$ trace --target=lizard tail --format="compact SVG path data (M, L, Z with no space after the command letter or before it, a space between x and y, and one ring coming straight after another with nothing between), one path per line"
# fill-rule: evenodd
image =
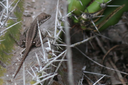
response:
M15 78L17 74L20 70L20 69L23 64L23 63L27 56L31 47L28 47L28 49L26 49L22 59L20 64L14 76L14 78ZM30 44L30 46L31 46L31 45Z

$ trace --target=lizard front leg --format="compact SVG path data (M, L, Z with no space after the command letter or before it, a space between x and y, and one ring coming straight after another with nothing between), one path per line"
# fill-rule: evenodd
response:
M33 45L36 47L40 47L41 46L41 42L39 36L40 35L36 36L36 37L33 41ZM47 36L43 36L42 32L41 34L43 42L43 43L47 42L46 37Z
M41 42L39 37L36 37L33 42L33 45L36 47L40 47L41 46Z

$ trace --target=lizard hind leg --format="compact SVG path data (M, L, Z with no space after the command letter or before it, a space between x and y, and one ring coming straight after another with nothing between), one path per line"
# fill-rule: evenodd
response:
M21 35L20 38L20 40L19 41L15 39L15 38L12 33L9 33L9 36L15 41L16 45L21 47L24 48L25 46L25 36Z
M25 34L21 34L20 39L18 43L18 44L21 48L25 48L26 46L25 47L26 38Z
M28 28L22 33L24 34L20 33L20 39L18 43L18 44L21 48L25 48L26 46L25 47L26 39L26 34L28 30Z

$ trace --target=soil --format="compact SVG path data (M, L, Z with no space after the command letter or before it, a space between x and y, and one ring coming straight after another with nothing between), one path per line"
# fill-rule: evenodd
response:
M30 25L36 16L40 14L42 12L44 12L51 15L51 18L40 27L41 31L44 31L42 32L45 36L46 30L44 29L49 29L51 32L54 31L54 25L56 9L57 0L24 0L24 10L23 23L22 21L23 25L22 32L20 33L22 33L27 29L31 26ZM3 79L5 83L2 85L23 85L23 70L23 66L15 79L13 79L14 73L15 75L16 70L18 67L19 66L22 54L22 52L24 49L16 45L15 48L12 59L11 60L11 64L6 67L7 69L7 73L3 75L5 76L1 78ZM35 56L35 54L36 52L38 56L41 56L41 47L37 48L34 48L30 51L28 56L27 57L25 61L25 65L26 73L25 71L26 79L26 84L24 85L30 85L30 83L32 80L32 76L28 74L27 70L30 70L30 67L35 65L37 64L37 60Z

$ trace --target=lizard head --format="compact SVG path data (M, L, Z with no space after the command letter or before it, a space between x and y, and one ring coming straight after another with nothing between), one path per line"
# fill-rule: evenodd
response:
M51 15L44 13L40 13L42 14L38 15L39 19L39 25L40 25L46 21L51 17Z

